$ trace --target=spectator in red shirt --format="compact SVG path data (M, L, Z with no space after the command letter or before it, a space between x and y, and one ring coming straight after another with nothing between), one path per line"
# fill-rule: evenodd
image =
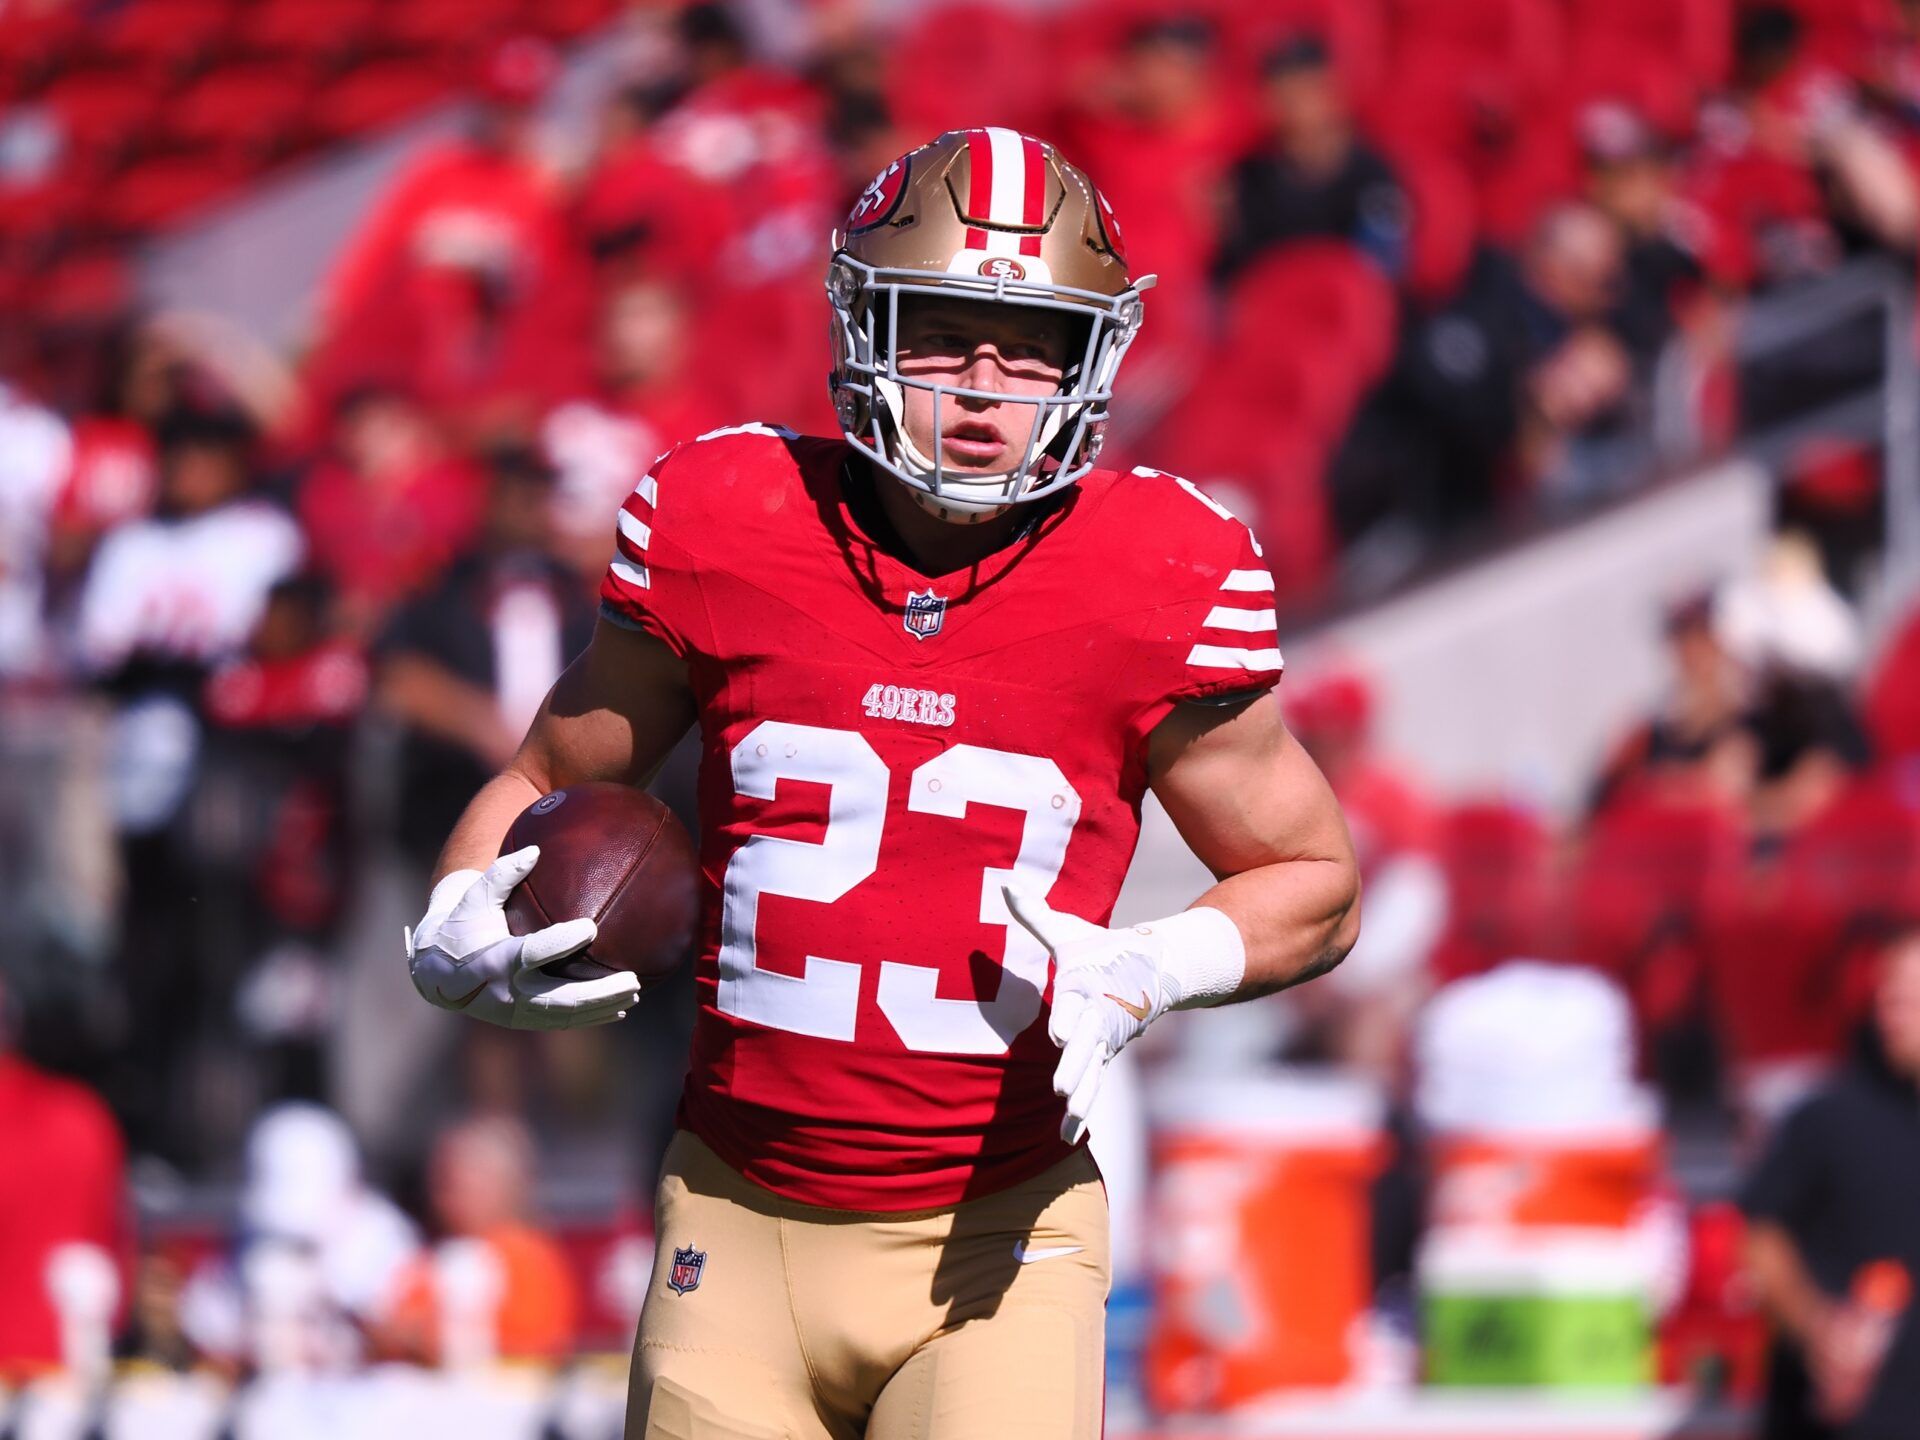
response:
M1743 10L1736 33L1736 78L1731 93L1702 117L1702 144L1689 191L1709 225L1705 261L1716 280L1735 288L1765 288L1829 271L1848 251L1883 248L1905 253L1920 228L1920 195L1895 146L1861 114L1851 83L1807 59L1801 17L1786 6L1766 4Z
M690 309L687 295L672 282L637 277L611 287L601 298L596 327L596 383L591 391L567 397L544 417L541 442L556 475L554 502L558 541L578 560L582 573L592 573L604 556L606 522L657 458L671 447L731 422L732 418L708 388L689 375Z
M557 69L556 59L543 42L522 37L504 42L487 61L481 107L468 135L422 152L393 184L342 252L324 289L323 333L311 374L321 403L372 374L393 375L396 365L430 406L468 410L490 406L533 368L522 356L545 353L574 328L580 300L580 259L572 246L555 185L537 151L534 108Z
M0 987L0 1135L0 1383L18 1384L62 1363L60 1318L48 1287L48 1264L63 1245L89 1245L117 1259L124 1241L124 1161L121 1134L106 1105L85 1087L36 1068L12 1049L14 1012Z
M1163 349L1170 357L1195 340L1205 320L1206 274L1219 226L1219 190L1238 137L1238 116L1222 98L1223 82L1213 27L1195 17L1149 20L1132 31L1117 62L1097 73L1103 83L1065 118L1061 149L1099 177L1112 211L1124 218L1129 261L1139 271L1157 274L1152 323L1144 328L1133 352L1136 370L1142 357Z
M395 604L429 586L477 533L485 507L485 480L467 462L448 451L432 420L416 400L401 388L369 384L345 395L335 411L330 452L308 473L297 494L297 512L307 537L312 566L338 588L341 621L348 635L363 638L374 633Z

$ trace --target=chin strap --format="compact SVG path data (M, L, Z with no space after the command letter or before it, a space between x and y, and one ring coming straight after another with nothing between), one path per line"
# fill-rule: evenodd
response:
M906 491L915 503L927 513L944 522L959 525L973 525L995 520L1014 508L1012 502L983 510L961 510L946 504L940 496L911 486L905 486Z

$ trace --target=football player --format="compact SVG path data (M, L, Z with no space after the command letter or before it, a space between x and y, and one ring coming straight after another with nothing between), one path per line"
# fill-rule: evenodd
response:
M1358 933L1356 864L1337 804L1267 694L1281 675L1271 577L1248 530L1183 479L1096 468L1112 383L1143 310L1114 218L1090 180L1043 142L1001 128L948 133L894 162L858 199L827 265L839 438L811 438L757 423L709 434L660 458L623 505L594 641L557 683L513 762L477 795L448 841L428 909L407 947L423 995L499 1024L555 1028L617 1019L638 995L632 974L562 982L540 968L592 940L590 919L510 937L501 901L538 859L532 848L495 859L511 820L542 792L593 778L644 784L689 725L700 724L703 905L697 1026L680 1119L657 1196L658 1257L633 1358L628 1435L809 1440L1088 1440L1099 1433L1107 1260L1105 1198L1083 1136L1109 1060L1169 1010L1244 1000L1308 980L1337 964ZM1107 927L1150 787L1219 882L1184 912L1125 929Z

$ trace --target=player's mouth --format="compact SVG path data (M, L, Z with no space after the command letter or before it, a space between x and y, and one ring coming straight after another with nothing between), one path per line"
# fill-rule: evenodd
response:
M995 426L982 421L962 421L948 428L942 435L942 445L947 454L957 463L979 467L989 466L1007 450L1007 442Z

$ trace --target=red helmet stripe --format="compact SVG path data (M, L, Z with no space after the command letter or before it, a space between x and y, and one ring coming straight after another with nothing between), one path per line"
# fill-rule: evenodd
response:
M970 172L968 212L971 217L988 217L991 213L993 168L991 138L984 129L967 131ZM986 249L987 237L984 229L973 227L967 231L966 248Z
M1024 187L1023 225L1036 227L1043 223L1045 216L1045 176L1041 143L1030 136L1021 136L1025 170ZM1041 254L1041 237L1036 234L1022 237L1020 249L1023 255L1037 256Z

